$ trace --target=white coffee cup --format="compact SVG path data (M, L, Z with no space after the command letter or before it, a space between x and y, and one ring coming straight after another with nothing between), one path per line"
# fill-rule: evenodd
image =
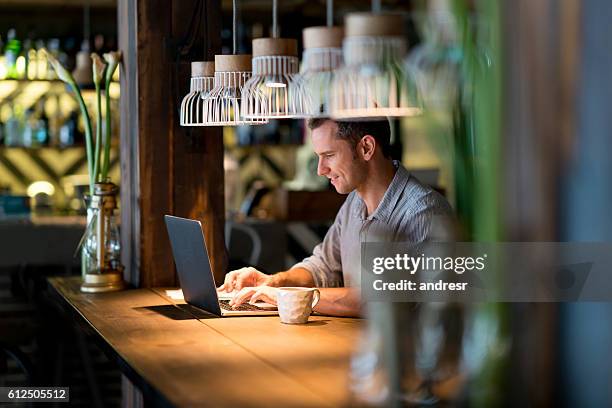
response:
M299 287L283 287L278 288L277 299L277 306L281 322L288 324L302 324L307 323L312 310L318 302L320 298L320 294L319 290L315 288Z

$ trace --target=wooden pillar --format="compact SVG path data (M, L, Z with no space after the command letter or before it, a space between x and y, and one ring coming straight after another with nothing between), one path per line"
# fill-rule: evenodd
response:
M503 66L505 73L505 101L504 158L505 188L503 197L504 207L504 228L508 241L559 241L559 188L562 177L562 162L570 147L576 106L574 97L577 84L576 69L578 65L580 2L545 0L537 1L520 0L503 3L505 60ZM513 405L554 406L555 394L554 373L559 370L557 349L558 345L557 305L544 303L517 303L512 305L514 315L513 332L514 332L512 361L518 374L513 375L512 384L515 388Z
M189 60L203 59L204 47L185 54L188 39L202 39L208 22L208 59L220 51L220 0L205 0L201 9L197 0L174 2L163 0L127 0L118 2L119 48L123 51L124 59L121 71L121 207L122 259L126 269L126 279L137 287L178 285L163 216L169 214L202 220L216 281L221 281L225 271L226 259L223 233L224 225L223 151L221 128L185 128L179 126L180 101L189 89Z

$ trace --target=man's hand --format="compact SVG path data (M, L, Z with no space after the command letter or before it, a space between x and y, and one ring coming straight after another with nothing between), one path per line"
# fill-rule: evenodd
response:
M259 286L257 287L246 287L242 289L237 293L229 303L229 306L236 307L246 302L253 304L259 300L270 304L277 305L277 297L278 289L273 287L267 286Z
M238 291L246 287L251 287L267 285L272 281L272 277L263 273L252 267L247 267L232 271L226 274L224 282L218 289L218 291L230 293L234 291Z

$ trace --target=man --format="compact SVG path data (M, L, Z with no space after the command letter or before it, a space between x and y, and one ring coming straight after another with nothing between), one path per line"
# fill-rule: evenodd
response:
M289 286L320 287L321 298L314 310L323 314L339 316L359 316L361 311L360 286L360 274L361 242L374 242L382 240L421 242L428 238L435 217L448 215L452 212L449 204L442 196L410 175L404 167L390 158L390 130L388 121L362 122L338 122L328 119L312 119L309 123L312 133L313 148L319 159L317 173L328 178L339 194L349 194L322 243L316 246L312 256L295 265L287 271L268 276L252 268L244 268L229 272L219 290L228 292L239 290L231 303L234 307L246 301L254 302L259 299L276 304L276 287Z

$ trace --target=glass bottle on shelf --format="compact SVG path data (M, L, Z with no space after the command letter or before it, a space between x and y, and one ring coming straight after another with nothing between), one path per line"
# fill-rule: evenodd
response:
M7 71L6 78L11 79L18 79L17 66L17 59L19 55L21 48L21 42L17 38L15 29L11 28L7 34L7 42L4 51L5 62Z
M26 39L23 43L16 61L16 68L15 66L16 74L16 79L26 79L27 77L28 59L27 52L30 46L30 41Z
M48 146L50 142L49 131L49 119L45 111L45 99L44 97L38 102L37 113L37 129L35 134L35 138L38 144L42 146Z
M60 42L58 38L52 38L48 42L47 52L58 60L60 60L60 54L59 50ZM47 71L46 75L47 79L56 79L57 75L51 65L47 63ZM64 61L59 61L62 62L64 65Z
M78 114L76 110L72 111L63 124L60 128L59 133L59 145L62 147L66 147L71 146L79 142L80 138L78 126Z
M37 63L36 76L37 79L47 79L47 74L49 69L51 68L48 63L47 54L47 49L46 51L44 40L37 40L36 45L36 55L37 53L36 59Z
M66 118L62 115L60 98L60 94L56 94L53 96L48 96L45 105L45 109L46 115L49 120L48 130L49 136L49 141L50 145L55 146L60 146L60 130Z
M2 80L6 78L7 70L5 58L4 53L4 44L2 36L0 34L0 80Z
M38 60L37 56L37 52L33 44L30 41L30 46L23 47L26 49L26 78L29 80L33 80L37 79Z
M22 131L21 114L21 110L19 106L15 106L11 101L10 110L11 108L11 113L8 118L4 125L4 141L6 146L13 147L20 146L22 142L21 141Z
M38 122L35 116L34 108L27 108L25 114L24 125L21 140L21 145L25 147L33 147L37 146L37 141L35 136L38 130Z

